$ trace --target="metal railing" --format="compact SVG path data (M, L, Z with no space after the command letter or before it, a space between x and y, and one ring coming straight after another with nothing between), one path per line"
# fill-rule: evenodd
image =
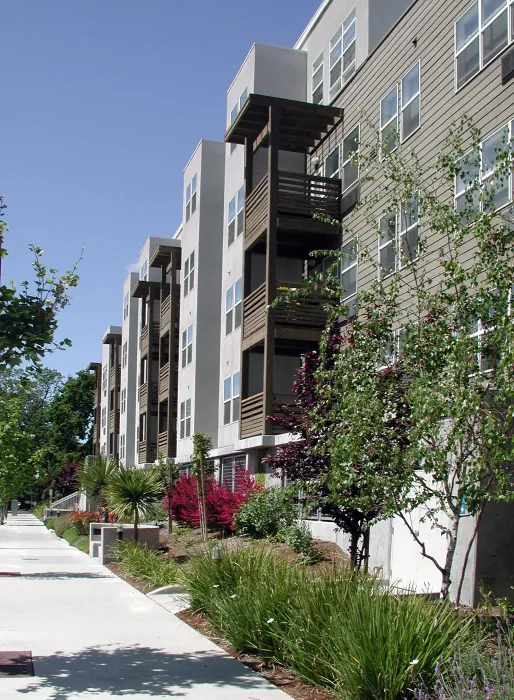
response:
M50 507L52 510L69 511L74 511L78 510L81 496L81 492L77 491L52 503Z

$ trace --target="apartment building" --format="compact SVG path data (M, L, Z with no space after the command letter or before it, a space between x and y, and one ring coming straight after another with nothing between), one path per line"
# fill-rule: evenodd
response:
M88 365L87 370L95 375L95 387L93 407L92 443L92 452L93 456L100 456L100 441L101 419L101 408L102 386L102 363L93 362Z
M139 258L139 271L125 282L124 295L131 290L127 320L123 308L122 349L127 342L127 364L122 366L122 417L120 425L120 457L141 465L154 462L161 455L187 465L191 457L193 432L210 434L220 480L233 486L236 466L262 472L265 453L291 438L278 432L270 417L291 401L291 386L303 354L317 345L325 320L318 298L304 298L300 305L269 308L279 288L295 287L321 263L310 258L313 250L352 250L353 238L312 218L315 211L343 218L368 191L359 181L359 169L349 157L377 133L385 140L393 129L400 133L402 151L415 148L423 167L439 152L452 121L467 112L488 139L504 128L513 136L514 99L509 46L514 42L514 0L457 0L449 4L438 0L325 0L293 48L253 45L227 92L225 144L202 140L184 170L182 225L173 238L148 239ZM418 590L439 590L439 577L399 520L391 520L372 529L370 567L386 580L414 584ZM482 524L467 569L464 598L473 603L479 579L501 595L509 594L510 566L497 528L511 538L513 526L508 508L490 509ZM373 279L374 268L350 257L340 273L351 314L359 313L354 298ZM335 541L347 549L347 537L320 513L308 523L315 536ZM99 445L106 454L111 439L104 430L103 408L111 412L103 382L111 369L104 349ZM362 216L352 224L360 239L376 247L378 261L388 253ZM411 516L440 559L446 542L420 522L420 512ZM395 217L393 239L418 235L416 221L405 232ZM421 262L429 264L438 254L440 242L432 240ZM511 182L504 203L512 204ZM464 553L457 551L457 566Z
M101 385L100 424L100 435L99 444L100 454L106 457L119 456L119 441L120 407L121 351L122 330L120 326L109 326L104 334L102 342Z
M122 463L132 465L137 463L136 425L138 362L138 336L139 304L137 299L132 296L132 290L140 277L137 272L130 272L123 284L121 359L120 406L119 458Z

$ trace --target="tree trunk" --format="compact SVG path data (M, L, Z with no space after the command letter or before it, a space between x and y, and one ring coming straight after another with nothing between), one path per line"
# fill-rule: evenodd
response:
M363 540L359 558L359 568L363 569L366 573L368 572L369 558L370 531L369 529L364 532L362 536Z
M205 496L204 467L204 460L202 455L199 460L199 475L198 479L199 499L199 510L201 534L204 541L207 541L207 520Z
M484 510L484 503L478 513L476 517L475 526L471 537L466 550L462 568L459 582L456 597L456 604L459 605L465 576L465 574L472 546L476 538Z
M351 564L352 568L357 568L358 563L357 558L358 560L358 544L360 537L360 533L351 533L350 547L349 549Z
M457 542L459 521L459 517L454 515L450 530L449 539L445 563L442 574L442 582L440 596L441 600L445 600L448 599L451 582L451 573Z
M134 541L137 542L139 541L139 532L138 528L139 524L139 515L137 506L135 507L134 516Z

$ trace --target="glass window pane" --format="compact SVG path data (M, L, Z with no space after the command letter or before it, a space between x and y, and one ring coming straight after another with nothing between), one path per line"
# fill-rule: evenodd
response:
M196 192L192 195L191 206L191 213L194 213L196 209Z
M394 241L396 232L396 212L392 212L382 217L381 216L379 225L380 229L380 245L384 244L390 241Z
M235 306L234 313L234 329L239 328L241 325L242 309L242 304L240 303Z
M240 392L240 373L238 372L233 375L233 387L232 396L234 397L239 396Z
M190 206L190 202L188 202L186 206L186 221L189 220L191 213Z
M407 264L417 258L419 241L418 234L418 227L416 226L402 236L402 245L401 247L402 263Z
M320 104L323 100L323 83L320 83L320 84L313 93L312 100L314 104Z
M180 405L180 417L182 421L185 417L185 402L182 402Z
M345 23L345 27L343 39L343 48L345 52L352 42L355 42L356 34L356 26L355 22L351 21L352 22Z
M191 419L189 418L186 419L186 424L185 435L186 437L190 437L191 433Z
M228 218L229 222L235 218L236 210L236 197L232 198L232 199L229 204L228 214Z
M337 147L327 158L325 162L325 175L328 179L338 175L339 171L339 147Z
M397 85L381 100L381 129L397 114L398 104Z
M508 136L509 134L508 127L505 128L497 132L485 140L482 145L482 171L484 175L493 171L495 166L498 155L508 147Z
M192 352L193 348L192 344L188 346L187 351L187 362L189 365L192 361Z
M478 37L470 43L457 57L457 88L459 88L478 72L480 67L479 54L479 37Z
M323 51L314 62L313 65L313 74L322 66L323 62Z
M357 262L357 244L355 240L351 240L342 247L342 253L343 257L342 262L342 269L343 271Z
M239 104L239 105L240 110L246 101L248 96L248 90L249 89L245 88L240 97Z
M184 277L187 277L189 273L189 260L188 258L185 262L184 267Z
M350 159L353 153L357 152L359 145L359 127L357 126L344 138L343 143L343 161L346 161Z
M190 259L190 269L192 270L194 267L195 255L194 251L193 251L190 256L189 261Z
M230 123L233 123L238 113L238 105L236 105L232 110L230 116Z
M343 167L343 189L345 190L354 184L358 180L359 168L357 163L349 162Z
M244 206L244 186L243 186L238 190L237 199L237 210L240 211Z
M479 173L479 168L480 156L476 151L465 155L459 162L459 166L461 170L456 177L456 193L459 194L463 192L466 188L478 181Z
M402 80L402 105L406 105L419 91L420 81L419 68L419 64L416 64L407 74Z
M189 417L191 414L191 399L187 399L186 402L186 417Z
M187 340L188 344L192 343L193 330L193 326L191 325L190 325L187 330Z
M189 277L189 290L190 292L193 288L194 286L194 270L191 270Z
M356 294L357 288L357 267L356 265L343 272L341 281L343 292L344 297L352 296L352 295Z
M323 65L320 65L318 69L313 72L312 81L313 88L317 86L322 82L323 78Z
M337 84L340 79L341 75L341 57L333 66L330 71L330 87L333 88Z
M227 425L231 423L231 401L227 401L224 405L224 425Z
M195 174L192 179L192 193L195 193L197 188L197 175Z
M241 278L235 282L235 302L236 304L240 302L242 298L242 278Z
M182 351L182 367L183 369L186 365L187 359L187 350L184 348Z
M239 397L233 399L232 404L232 421L235 422L239 420L239 404L240 400Z
M464 44L478 31L478 0L471 7L456 23L456 45L457 51L461 49Z
M233 311L231 310L226 313L226 327L225 332L226 330L226 335L228 335L232 332L233 328L232 322L233 318Z
M188 184L187 188L186 189L186 201L189 201L191 197L191 184Z
M483 63L484 65L498 54L508 43L508 13L507 8L502 14L483 30L482 38L483 42Z
M355 42L344 52L343 59L343 72L346 72L351 65L355 60L355 49L356 45Z
M236 224L234 219L229 225L228 232L228 246L232 245L235 239L235 236Z
M388 274L395 271L396 267L395 258L395 251L392 243L385 247L380 250L379 257L379 263L382 270L383 274L387 275Z
M356 17L356 13L355 9L353 9L349 16L346 18L343 24L343 31L346 32L350 26L351 28L352 22L353 24Z
M227 377L229 378L224 379L224 401L228 401L231 397L231 386L232 382L231 377Z
M481 0L482 4L482 18L481 16L482 26L486 24L489 19L502 7L506 7L507 3L507 0Z
M182 336L182 348L185 348L187 344L187 331L183 331Z
M330 45L331 65L333 64L332 55L340 56L341 52L342 26L340 27L334 35L330 41Z
M382 141L383 147L386 152L391 152L395 150L397 146L398 136L398 128L397 117L387 125L382 131Z
M226 292L226 311L229 311L233 306L233 286L231 286Z
M244 211L240 211L237 216L237 236L241 235L243 233L244 227Z
M404 231L417 222L418 218L418 204L417 199L413 198L401 206L401 213L400 230Z

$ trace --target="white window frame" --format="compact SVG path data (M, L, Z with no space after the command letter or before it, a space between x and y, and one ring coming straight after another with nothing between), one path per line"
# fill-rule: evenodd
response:
M330 40L329 47L329 98L331 101L348 80L355 73L356 58L355 54L356 50L356 7L354 7L345 19L342 25L334 34ZM344 67L345 57L353 48L354 56L346 68ZM333 79L333 72L339 62L340 66L337 78Z
M186 188L185 205L185 217L186 223L190 218L195 213L197 205L197 174L195 174Z
M418 260L420 254L419 231L419 201L416 201L417 215L416 221L407 226L404 227L404 203L401 204L400 209L399 216L397 216L397 225L398 229L397 234L397 263L396 268L402 270ZM403 248L402 244L404 239L407 240L408 234L416 228L418 229L417 238L418 241L416 255L406 261L402 254ZM414 200L418 198L410 198Z
M237 191L230 201L228 206L227 223L227 247L230 247L244 231L244 215L245 203L244 184ZM231 226L233 226L233 230L231 233Z
M106 397L107 389L108 375L108 371L107 366L104 365L102 371L102 388L104 395Z
M359 181L360 173L359 157L360 151L360 123L358 123L348 132L347 136L343 139L341 151L342 155L342 165L341 169L342 181L342 193L345 193L357 185ZM358 130L357 149L352 151L350 157L345 160L344 153L344 142L352 135L355 130ZM348 185L345 182L345 166L355 163L351 162L356 158L357 172L357 179Z
M396 248L397 244L398 218L398 211L395 209L380 216L378 227L378 271L379 279L384 279L396 273L397 269L397 252ZM381 229L380 224L383 219L394 214L395 220L395 233L394 237L385 243L381 243ZM380 261L380 252L389 246L392 247L394 254L394 269L385 273L383 270Z
M180 418L179 422L180 432L180 439L190 438L191 434L191 400L190 398L180 403Z
M238 422L239 418L240 385L240 373L239 371L225 378L223 384L223 427ZM225 411L228 405L229 420L225 421Z
M327 156L325 159L324 164L323 172L325 177L329 179L340 179L341 175L341 144L338 144ZM327 163L329 159L337 152L337 160L338 166L336 170L330 175L327 174Z
M456 211L458 211L458 201L462 198L466 198L466 193L475 187L475 193L479 194L484 186L494 178L496 170L496 166L489 170L485 171L484 157L484 145L487 141L506 129L507 130L505 143L500 145L503 148L509 148L514 138L514 118L484 137L478 146L479 153L474 155L472 150L463 156L461 160L466 159L471 153L478 169L478 176L480 188L476 188L476 175L472 181L466 181L460 178L465 187L458 192L458 182L456 173L454 180L454 206ZM512 170L511 169L505 181L509 194L508 200L494 211L499 211L505 207L511 205L514 200L513 192L514 184L514 179ZM481 210L484 203L480 203Z
M242 107L246 101L248 97L248 87L246 87L241 94L236 104L230 113L230 125L234 122ZM238 145L234 143L230 143L230 149L229 153L231 156Z
M244 455L235 455L221 458L219 473L219 481L221 486L228 485L226 486L234 493L236 486L236 482L235 478L236 474L236 468L240 467L246 471L248 469L247 456L246 454ZM230 480L226 479L225 474L225 470L230 468L230 473L231 475Z
M126 368L128 361L128 341L125 341L125 342L122 347L122 368Z
M421 60L418 60L402 77L400 83L400 138L401 144L405 142L415 134L421 127ZM406 136L404 134L404 111L416 100L418 100L418 126ZM403 103L404 81L406 78L416 67L418 70L418 89L414 96L409 99L407 103Z
M312 104L324 104L324 52L322 51L312 65L312 74L311 97ZM315 96L319 89L321 87L321 98L317 101L315 100ZM315 76L319 74L317 79Z
M184 298L194 287L195 275L195 250L190 255L186 260L184 264L183 281L183 294Z
M503 6L496 11L483 25L482 20L482 0L476 0L467 7L467 8L456 20L454 26L454 88L456 93L461 90L467 85L485 68L493 61L497 59L514 41L514 0L505 0ZM488 61L484 63L483 47L483 36L488 27L499 18L502 12L506 12L506 20L508 24L507 31L507 44L503 47L493 56ZM457 59L478 37L478 41L479 63L477 71L460 86L458 84ZM477 29L467 41L457 50L457 25L472 8L476 2L478 5L478 20Z
M396 122L395 135L397 137L399 129L399 86L397 82L380 100L380 141L383 146L384 142L384 132L391 123ZM396 113L386 122L382 124L382 104L389 96L393 91L396 91ZM388 152L394 152L398 146L396 145Z
M123 317L124 321L127 317L129 312L129 294L128 292L124 295L123 312Z
M193 324L190 324L187 329L183 331L182 336L182 341L181 350L182 352L181 365L182 369L192 363L193 337Z
M120 414L124 414L126 412L127 400L127 389L125 388L121 391L120 404Z
M104 436L106 433L107 413L107 409L105 406L102 408L101 415L101 423Z
M242 277L238 281L226 290L225 301L225 336L227 337L236 330L241 327L242 319Z
M415 222L405 227L403 225L404 216L403 215L404 205L400 205L400 211L396 208L388 213L380 215L378 226L378 279L383 280L399 271L408 267L419 259L420 255L419 230L420 225L419 212L419 203L417 204L418 216ZM414 228L418 228L418 245L416 255L408 260L404 259L402 252L402 244L403 240ZM394 214L395 218L395 234L393 239L381 244L380 224L383 219ZM380 252L389 246L392 246L394 253L394 269L389 272L383 273L380 261Z
M125 434L120 434L119 443L119 453L120 459L125 459Z
M358 242L356 237L354 236L344 243L342 247L342 252L348 246L354 244L355 246L355 258L353 259L342 257L341 260L341 287L344 291L344 275L348 273L355 268L356 272L356 291L350 294L346 294L342 299L343 304L345 301L350 311L350 305L348 302L357 297L358 279Z

